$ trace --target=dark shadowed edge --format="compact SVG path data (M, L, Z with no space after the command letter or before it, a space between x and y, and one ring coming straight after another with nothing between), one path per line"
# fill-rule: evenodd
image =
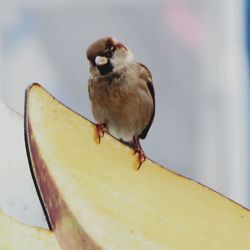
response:
M43 210L48 226L50 230L53 230L53 228L51 220L45 203L38 183L35 171L33 167L33 163L31 153L29 137L29 124L28 120L29 116L28 111L28 106L29 92L32 87L32 86L36 85L40 86L39 84L35 83L33 83L26 88L25 95L24 114L24 134L25 146L28 160L31 174L35 187L37 193Z
M95 125L94 123L77 112L73 110L67 106L57 99L38 83L31 83L27 88L25 94L24 126L25 142L27 155L30 167L31 173L39 198L40 201L50 230L53 230L52 224L45 204L39 187L36 178L33 168L33 165L31 155L29 142L28 121L28 97L30 89L34 86L39 86L55 100L57 101L67 109L74 113L85 120L86 120L93 125ZM166 170L180 178L182 178L186 180L188 180L196 184L198 184L210 190L223 197L246 210L246 211L250 212L250 210L237 202L226 196L207 186L188 177L186 177L167 168L148 158L146 159L152 162L157 166ZM106 132L104 133L109 134L112 138L126 146L131 149L130 147L121 142L113 136ZM142 167L143 169L143 164ZM135 173L137 172L136 170Z

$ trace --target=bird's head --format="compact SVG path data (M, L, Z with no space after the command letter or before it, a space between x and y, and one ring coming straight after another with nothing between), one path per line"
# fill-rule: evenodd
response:
M87 51L87 57L90 63L90 75L98 77L99 76L105 77L113 74L117 72L125 67L129 64L134 61L133 54L124 45L114 38L110 37L106 37L98 40L91 44Z

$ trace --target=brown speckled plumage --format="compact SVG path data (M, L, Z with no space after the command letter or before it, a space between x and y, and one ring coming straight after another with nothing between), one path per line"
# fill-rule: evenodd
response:
M139 136L143 133L143 139L146 136L144 130L153 118L154 110L154 99L147 84L152 84L148 77L149 74L138 74L138 70L139 64L134 64L127 70L134 71L131 75L124 74L122 71L118 77L102 78L97 80L93 79L89 79L89 93L92 105L93 115L97 121L106 125L108 131L115 136L126 141L131 141L134 136Z

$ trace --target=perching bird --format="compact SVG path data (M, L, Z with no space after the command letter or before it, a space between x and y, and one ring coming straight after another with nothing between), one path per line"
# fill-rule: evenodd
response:
M93 114L96 121L97 134L100 142L100 138L104 135L104 131L108 131L113 136L133 146L134 150L138 154L139 168L146 158L140 144L139 139L145 139L149 129L153 121L155 112L155 97L151 74L147 67L142 64L135 61L132 52L124 45L112 37L106 37L98 40L91 44L87 51L87 55L90 65L90 74L88 84L89 95Z

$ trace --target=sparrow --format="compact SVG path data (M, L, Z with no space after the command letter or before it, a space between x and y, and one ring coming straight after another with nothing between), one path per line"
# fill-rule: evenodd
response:
M116 39L111 37L104 37L92 43L87 50L87 58L90 65L89 72L88 89L92 112L94 117L97 122L96 128L99 144L102 136L103 138L105 130L112 135L129 146L133 147L135 154L138 154L138 170L146 159L144 152L140 144L140 139L145 139L153 121L155 113L155 96L151 73L146 66L140 63L136 62L132 53L128 48Z

